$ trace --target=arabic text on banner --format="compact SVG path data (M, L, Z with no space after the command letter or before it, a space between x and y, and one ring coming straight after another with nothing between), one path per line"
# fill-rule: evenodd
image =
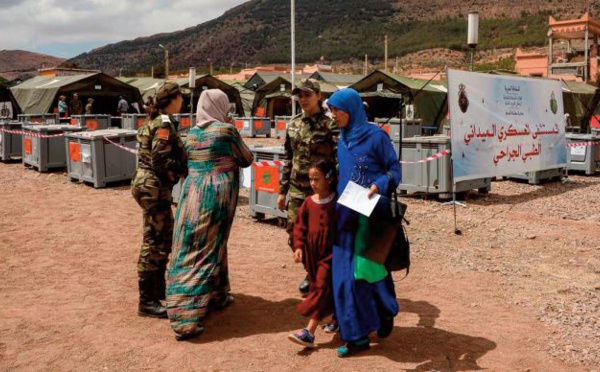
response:
M561 83L556 81L518 77L511 77L452 70L448 71L448 98L452 135L453 169L455 181L475 179L564 167L567 161L563 103Z

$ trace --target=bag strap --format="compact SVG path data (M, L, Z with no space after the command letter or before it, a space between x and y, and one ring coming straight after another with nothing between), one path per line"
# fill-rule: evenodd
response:
M395 188L392 193L393 198L396 211L396 214L400 214L397 192ZM404 221L408 227L410 225L410 221L406 219L406 218L403 214L402 219L402 221Z

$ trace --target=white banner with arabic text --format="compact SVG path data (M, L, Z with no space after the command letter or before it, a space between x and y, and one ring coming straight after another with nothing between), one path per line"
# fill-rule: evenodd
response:
M492 177L564 167L567 161L565 138L564 113L561 83L557 81L477 73L455 70L448 70L448 99L451 127L451 139L454 177L455 181Z

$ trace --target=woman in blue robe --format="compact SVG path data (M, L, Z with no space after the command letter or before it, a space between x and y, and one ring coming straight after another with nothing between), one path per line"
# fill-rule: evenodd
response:
M333 249L332 273L336 316L339 324L341 338L347 343L338 349L338 357L345 357L369 348L369 333L376 331L381 339L389 336L393 328L393 318L397 315L399 308L391 275L385 268L385 266L369 260L360 254L367 249L378 249L368 246L369 225L374 223L373 218L368 218L338 204L337 209L338 214L337 239ZM347 184L352 181L370 190L369 195L378 194L389 197L401 181L401 169L389 136L380 128L367 122L365 110L359 94L354 89L343 89L334 93L328 101L333 116L341 132L338 142L339 178L337 194L341 195ZM382 209L381 201L375 209Z

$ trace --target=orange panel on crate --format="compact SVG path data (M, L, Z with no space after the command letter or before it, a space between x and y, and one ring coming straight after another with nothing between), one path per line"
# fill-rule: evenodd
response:
M80 144L75 142L69 142L69 158L74 162L79 162L81 161L81 157Z
M590 126L593 128L600 128L600 115L593 115L590 120Z
M254 168L255 172L255 190L275 194L279 193L279 166L258 166Z
M137 128L140 128L144 123L146 119L144 118L138 118L137 121Z
M70 124L71 126L75 126L79 125L79 120L74 118L73 118L70 119Z
M263 121L261 120L255 120L254 123L254 129L258 130L262 130L263 128Z
M180 120L180 127L183 128L190 128L191 119L188 117L182 117Z
M259 117L260 117L264 116L265 110L263 107L258 107L255 112L255 115Z
M98 121L94 119L91 119L86 121L86 127L91 130L97 130L98 128Z
M280 121L277 121L277 130L285 130L286 128L286 122L282 120L278 120Z
M389 133L390 127L389 129L389 124L384 124L382 128L388 135Z
M26 154L32 154L32 145L31 138L25 138L24 141L24 150Z
M240 130L243 129L243 120L235 120L235 125L236 129Z
M40 118L35 118L37 119L29 119L29 122L32 123L41 123L44 121Z

